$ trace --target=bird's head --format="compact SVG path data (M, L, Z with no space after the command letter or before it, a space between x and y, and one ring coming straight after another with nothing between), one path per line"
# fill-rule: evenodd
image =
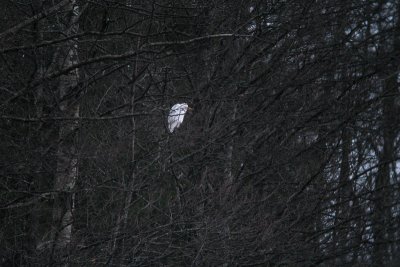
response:
M189 112L193 110L187 103L183 103L182 102L181 107L184 111L185 112Z

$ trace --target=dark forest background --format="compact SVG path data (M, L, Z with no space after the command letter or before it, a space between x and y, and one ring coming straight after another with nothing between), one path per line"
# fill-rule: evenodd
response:
M0 266L346 266L400 266L400 90L400 2L395 0L244 0L240 1L172 0L133 1L129 0L4 0L0 5ZM187 102L193 110L186 114L183 124L171 135L167 129L167 117L172 104Z

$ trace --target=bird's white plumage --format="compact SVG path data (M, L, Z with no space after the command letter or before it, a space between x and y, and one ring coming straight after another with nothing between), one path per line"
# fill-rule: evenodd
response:
M185 103L180 103L173 105L170 111L168 118L168 127L170 132L172 133L175 129L179 127L183 121L186 111L187 113L188 105Z

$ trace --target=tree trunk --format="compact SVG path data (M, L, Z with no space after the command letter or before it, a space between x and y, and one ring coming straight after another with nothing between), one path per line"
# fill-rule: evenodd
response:
M335 244L341 251L336 251L339 255L338 256L339 264L345 264L346 260L346 256L343 251L346 251L348 237L350 226L349 217L350 219L350 208L349 203L352 189L351 185L351 181L349 180L350 172L349 156L351 151L351 136L348 129L344 128L342 134L342 141L341 158L339 178L339 185L337 201L336 212L336 219L335 219L337 227L335 229L336 240Z
M391 213L390 208L392 204L392 199L389 188L391 182L390 175L390 168L394 161L395 152L394 148L396 120L395 105L395 96L397 93L397 75L387 81L382 103L383 137L383 151L381 152L378 171L375 183L375 206L373 218L374 232L374 266L383 266L385 257L387 253L389 239L390 239L388 231L391 221Z
M393 56L393 58L389 64L388 70L385 74L385 80L382 98L382 126L383 148L380 154L379 165L378 171L375 182L375 207L373 217L373 235L374 241L373 260L374 266L383 266L387 259L389 242L393 238L393 234L390 230L392 221L391 207L393 197L390 190L391 180L391 165L394 164L396 151L394 146L396 135L396 130L398 127L398 116L396 113L396 108L395 99L398 94L397 68L399 63L397 57ZM394 31L393 38L394 42L393 45L392 54L397 55L400 51L400 25L399 16L400 10L398 10L398 21Z
M78 159L76 141L76 132L78 128L78 121L62 121L59 130L59 136L57 154L57 166L54 185L55 197L54 195L53 218L53 227L52 231L53 249L52 256L53 260L63 258L69 254L68 252L70 247L72 235L72 227L74 207L74 194L75 186L78 175ZM77 88L79 77L78 69L75 69L60 77L59 84L60 111L63 117L79 117L79 105L76 99L70 97L71 92ZM66 46L60 49L56 59L57 67L64 69L70 67L78 62L78 54L76 40L72 39L66 43ZM79 16L79 10L75 0L71 0L65 7L64 11L70 13L67 28L65 31L68 36L76 34L78 30L77 20ZM65 260L62 260L66 266Z
M121 244L121 255L124 255L124 240L122 239L122 243L119 242L119 237L120 233L124 231L128 222L129 213L129 209L132 203L133 193L136 183L135 161L135 157L136 125L135 118L136 117L132 116L130 121L131 125L131 134L132 134L130 142L131 148L131 154L130 158L131 162L130 169L131 171L128 183L125 182L124 186L125 196L121 212L118 216L117 221L112 233L112 238L111 255L108 261L110 265L112 262L119 244ZM133 83L131 84L130 109L130 113L133 114L135 110L135 91L137 79L139 79L138 74L138 58L136 58L135 64L135 68L132 79ZM140 44L140 39L138 39L137 44L137 49Z

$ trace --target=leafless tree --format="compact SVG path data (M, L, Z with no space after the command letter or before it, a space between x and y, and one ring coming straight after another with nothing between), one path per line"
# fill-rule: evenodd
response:
M305 1L177 1L161 0L145 2L129 1L29 0L0 2L0 153L0 264L7 266L54 265L169 266L245 265L334 266L396 265L399 258L399 156L400 104L398 79L400 7L397 1L345 1L341 0ZM167 127L167 116L172 104L186 102L193 110L187 113L181 126L171 134Z

